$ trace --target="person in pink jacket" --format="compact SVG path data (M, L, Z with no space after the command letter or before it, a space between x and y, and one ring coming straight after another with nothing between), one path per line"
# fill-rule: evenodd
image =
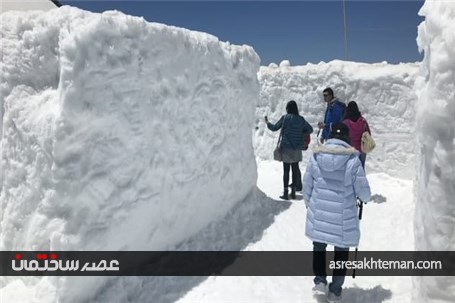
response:
M357 103L354 101L350 101L347 106L343 119L343 123L348 126L349 130L349 135L351 144L356 150L360 152L359 158L362 164L362 167L365 168L366 154L362 152L361 147L361 140L363 132L368 131L371 135L371 131L368 124L367 119L363 118L359 110Z

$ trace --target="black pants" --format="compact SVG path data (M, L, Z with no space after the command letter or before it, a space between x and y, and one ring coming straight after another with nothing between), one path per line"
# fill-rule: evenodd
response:
M365 153L361 153L359 156L359 158L361 162L363 168L365 169L366 154Z
M323 283L327 285L326 258L326 250L327 244L318 242L313 242L313 271L315 275L314 282L316 284ZM329 287L329 291L333 293L338 296L341 295L342 287L344 283L346 272L346 268L339 269L335 268L333 271L332 283L330 283ZM349 248L343 248L335 246L334 260L335 262L342 261L347 261L349 258Z
M284 189L288 188L289 184L289 177L290 169L292 166L292 183L294 187L298 190L302 190L302 185L301 174L299 166L299 162L291 163L284 163L283 161L283 168L284 172L283 175L283 179Z

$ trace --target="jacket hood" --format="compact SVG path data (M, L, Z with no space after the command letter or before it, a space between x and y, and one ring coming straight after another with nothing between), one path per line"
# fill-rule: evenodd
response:
M329 101L329 105L332 105L337 102L344 104L346 107L346 103L342 101L337 97L334 97L333 99Z
M343 141L338 139L333 138L328 140L325 144L321 145L320 144L316 145L313 149L315 159L318 165L322 170L332 172L341 169L353 155L357 156L359 155L358 151L350 145Z

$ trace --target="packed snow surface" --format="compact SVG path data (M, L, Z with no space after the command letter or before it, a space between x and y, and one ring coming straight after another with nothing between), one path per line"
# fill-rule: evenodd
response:
M415 222L416 250L432 250L455 251L455 97L455 2L447 1L426 1L419 14L425 16L425 20L419 27L417 40L419 47L424 53L421 76L417 81L416 90L419 96L417 116L418 124L417 132L418 136L418 169L416 187L416 218ZM415 283L414 302L453 302L455 297L455 277L417 277Z
M257 172L251 134L259 91L257 77L259 58L251 47L230 45L208 34L152 23L117 12L94 14L73 8L66 7L45 12L6 12L1 15L2 67L1 91L2 117L2 172L0 250L165 250L189 237L214 220L223 217L233 206L246 198L256 187ZM53 278L57 284L57 296L63 301L83 301L93 296L102 278L85 279Z
M144 20L114 12L92 14L75 9L63 8L49 13L7 14L2 15L3 67L4 73L2 78L3 130L2 247L9 249L162 249L187 237L218 216L225 214L236 202L243 200L256 184L256 166L251 141L251 132L255 101L259 87L256 78L259 58L250 47L239 47L220 42L213 36L158 24L148 24ZM37 230L42 231L32 237L26 235Z
M0 0L0 13L7 11L14 10L16 11L35 10L45 11L53 9L57 7L51 0Z

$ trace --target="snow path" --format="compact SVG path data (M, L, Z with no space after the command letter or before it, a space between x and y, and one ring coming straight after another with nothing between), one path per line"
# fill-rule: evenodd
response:
M258 162L258 189L244 201L240 203L225 217L216 219L199 233L178 246L169 249L186 250L251 250L312 251L311 243L304 235L306 209L302 200L283 201L277 198L281 192L282 168L279 162ZM185 303L241 303L326 302L322 297L314 298L311 291L312 277L303 277L112 277L92 302L145 302L168 303L174 302ZM394 178L384 174L369 174L368 178L373 192L382 203L369 203L364 208L364 215L360 225L362 232L359 250L414 250L413 220L414 212L413 181ZM354 280L350 277L346 278L342 302L355 303L378 303L382 302L409 303L411 299L412 277L367 277L359 276ZM0 302L30 302L29 298L33 296L33 290L28 288L21 279L1 290ZM302 174L305 168L301 164Z
M364 214L361 224L362 235L359 249L370 250L414 250L413 220L414 212L413 181L394 178L382 173L368 175L373 194L378 195L376 200L383 203L370 203L364 207ZM312 282L312 277L210 277L192 289L182 298L178 303L202 302L326 302L323 297L313 297L311 292ZM311 242L304 236L304 229L306 210L303 200L287 202L277 199L282 189L281 181L282 172L281 163L273 162L259 162L258 167L258 188L268 196L258 199L263 204L262 213L266 215L268 207L275 215L273 223L264 230L261 238L247 245L246 250L312 250ZM391 302L403 303L411 301L412 277L363 277L353 278L347 277L344 287L343 301L352 303L359 302L368 303ZM225 234L229 229L219 231L224 239L234 236ZM280 212L276 212L277 208L271 207L270 200L279 205ZM249 221L254 223L262 218L255 216L251 216ZM305 167L301 164L302 175ZM240 225L239 231L243 230Z

